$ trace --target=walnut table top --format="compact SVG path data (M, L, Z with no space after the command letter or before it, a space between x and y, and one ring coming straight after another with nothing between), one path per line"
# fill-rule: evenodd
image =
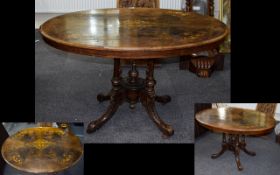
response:
M25 172L34 173L56 173L64 170L72 166L77 163L80 159L83 153L83 147L78 137L70 133L59 128L47 127L38 127L34 128L26 128L7 138L3 144L1 151L3 157L6 162L13 167L17 169Z
M123 8L121 9L104 9L84 11L70 13L50 19L40 26L40 31L45 41L56 48L80 54L91 55L106 58L138 59L161 58L176 56L187 55L195 52L213 49L218 47L224 40L228 33L228 29L225 24L212 17L204 16L191 12L186 13L181 11L159 9L143 8L129 9Z
M221 132L231 134L254 135L259 135L266 134L271 131L272 131L275 125L275 118L271 115L260 112L254 110L228 107L228 108L207 109L196 114L196 120L202 125L208 129L218 132Z

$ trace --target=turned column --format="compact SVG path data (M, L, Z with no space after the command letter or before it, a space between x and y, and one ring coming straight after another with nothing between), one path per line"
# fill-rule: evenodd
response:
M192 12L193 8L193 0L186 0L186 12Z
M208 15L214 17L214 0L208 0Z
M146 84L145 89L148 96L149 97L153 99L155 98L155 91L154 89L156 82L153 76L154 72L154 60L150 60L152 61L148 61L147 65L146 78Z

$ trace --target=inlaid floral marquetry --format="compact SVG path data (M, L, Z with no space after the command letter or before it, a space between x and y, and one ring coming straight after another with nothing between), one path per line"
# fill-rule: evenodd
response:
M71 13L56 17L46 22L40 27L40 31L46 41L50 44L63 50L90 55L100 56L114 58L114 57L123 58L134 56L135 59L167 57L173 55L185 55L196 50L204 50L209 47L214 48L222 42L226 36L228 32L226 25L214 18L197 14L192 12L188 13L174 10L169 10L145 8L123 8L119 9L112 9L94 10Z
M9 164L13 167L19 170L31 173L53 173L61 171L68 168L76 163L80 158L83 152L82 145L78 137L74 136L74 135L59 128L47 127L40 127L36 128L29 128L22 130L11 136L5 141L2 147L2 155L5 160Z
M267 114L253 110L228 107L228 108L209 109L196 114L196 120L201 124L207 128L211 130L232 134L238 134L253 135L264 134L271 131L275 125L275 121L273 115Z

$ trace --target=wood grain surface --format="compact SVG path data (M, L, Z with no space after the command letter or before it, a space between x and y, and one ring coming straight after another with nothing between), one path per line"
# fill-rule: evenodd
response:
M273 115L267 114L253 110L229 107L227 108L207 109L196 114L196 120L202 125L208 129L218 132L232 134L255 135L260 135L268 133L273 130L275 125L275 121Z
M50 19L40 26L40 31L45 41L51 45L59 49L80 54L90 55L107 58L139 59L162 58L175 56L186 55L196 52L206 50L213 49L223 42L228 32L226 25L212 17L204 16L191 12L186 13L181 11L145 8L140 8L130 9L122 8L120 9L107 9L83 11L70 13Z

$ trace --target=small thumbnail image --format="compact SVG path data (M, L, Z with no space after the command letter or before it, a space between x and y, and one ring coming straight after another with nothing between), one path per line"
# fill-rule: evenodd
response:
M83 155L84 151L83 144L83 134L84 128L83 123L48 122L29 123L9 122L0 123L0 137L1 135L0 143L1 147L0 166L0 175L30 175L34 174L51 175L75 175L84 173L84 168Z

